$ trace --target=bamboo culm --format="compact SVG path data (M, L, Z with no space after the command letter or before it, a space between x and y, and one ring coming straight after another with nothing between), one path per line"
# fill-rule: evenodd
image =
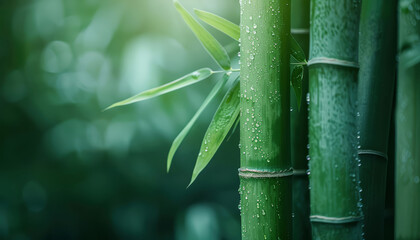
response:
M384 239L384 216L386 181L388 153L388 147L395 81L396 75L397 25L397 0L384 1L380 0L363 0L361 13L359 46L360 50L359 60L360 64L358 94L358 125L359 141L358 154L361 162L360 173L361 186L363 190L361 194L362 198L364 218L363 223L364 236L366 240Z
M301 107L299 108L295 93L292 88L290 93L291 99L291 159L294 171L293 182L293 239L298 240L311 240L311 234L309 216L309 181L306 173L308 166L307 156L308 152L307 146L308 142L308 114L306 101L306 97L308 90L308 75L307 68L305 68L302 86ZM309 14L310 0L292 0L291 32L294 37L308 56L309 50Z
M241 166L239 173L240 179L242 239L280 239L284 240L292 239L292 168L290 158L290 47L290 0L272 0L268 1L242 0L240 4L241 18L241 87L240 140Z
M309 151L310 159L309 163L310 197L312 232L312 239L332 240L362 239L362 218L359 179L358 172L356 115L357 111L358 46L358 40L360 9L360 1L350 0L311 0L311 11L309 72L309 91L310 95L309 114Z
M420 239L420 162L420 83L419 79L420 73L420 0L400 0L399 5L399 62L397 90L396 119L396 191L395 198L396 202L395 233L396 240L409 240Z

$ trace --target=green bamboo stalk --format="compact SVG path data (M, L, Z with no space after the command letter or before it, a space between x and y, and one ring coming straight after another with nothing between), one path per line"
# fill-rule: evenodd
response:
M292 89L290 94L291 98L291 159L294 170L293 183L293 239L298 240L307 240L311 239L311 234L309 216L309 192L308 188L309 182L306 172L308 167L308 163L307 159L308 151L307 147L308 141L308 114L306 100L306 95L308 91L308 75L307 68L304 69L304 77L302 85L301 106L299 110L297 98ZM310 0L294 0L291 7L292 11L291 20L291 33L303 49L307 57L309 52L309 14Z
M240 6L241 10L241 104L240 128L241 160L241 168L239 169L241 202L242 239L280 239L284 240L292 239L292 168L290 158L290 75L290 0L242 0Z
M360 53L359 60L360 64L358 94L359 111L358 128L360 140L358 154L361 162L360 173L361 186L363 190L361 194L363 205L364 221L364 236L366 240L384 239L384 220L385 198L388 151L388 142L393 101L396 67L397 33L396 25L397 0L384 1L380 0L363 0L362 5L360 25L360 39L359 43Z
M394 97L392 115L390 127L390 131L388 147L388 159L387 170L386 179L387 177L386 184L385 200L384 221L384 240L394 240L395 232L395 187L395 126L395 113L396 97ZM394 96L396 96L396 89L394 86Z
M409 240L420 239L420 141L420 57L420 0L400 0L399 5L399 69L397 91L396 124L396 212L395 226L396 236L396 240Z
M353 0L311 0L310 52L309 69L309 76L310 108L309 112L310 176L310 195L312 231L313 239L333 240L362 239L360 190L358 182L357 141L356 135L357 131L356 123L357 101L358 55L358 38L360 2Z

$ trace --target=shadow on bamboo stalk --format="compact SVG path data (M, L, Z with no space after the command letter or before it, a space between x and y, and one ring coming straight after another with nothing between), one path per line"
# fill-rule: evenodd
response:
M307 240L311 239L311 234L309 216L309 181L306 172L308 168L308 163L307 159L308 151L307 147L308 141L308 115L306 97L308 90L308 71L305 67L303 81L301 87L302 95L296 95L292 88L290 93L291 99L291 159L295 173L293 177L293 239L298 240ZM302 47L307 57L309 52L309 0L292 0L291 33L297 41Z
M363 0L362 5L360 28L360 39L359 44L360 52L359 59L360 65L358 95L358 125L359 141L358 154L361 162L360 175L364 218L364 236L366 240L384 239L384 216L386 181L388 154L388 141L393 101L395 79L397 39L396 18L397 1L393 0L385 2L381 0Z

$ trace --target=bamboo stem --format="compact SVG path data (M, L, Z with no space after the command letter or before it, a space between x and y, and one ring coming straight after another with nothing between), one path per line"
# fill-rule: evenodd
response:
M290 0L272 0L268 1L254 0L241 0L241 114L240 118L241 130L240 142L241 146L241 160L240 179L242 234L242 239L292 239L292 172L290 157L290 85L289 81L290 47Z
M360 174L364 219L364 236L366 240L384 239L384 218L385 198L389 134L393 101L396 67L397 32L396 25L397 1L393 0L385 2L381 0L363 0L362 5L360 28L360 55L359 59L360 63L358 97L359 108L358 127L360 140L358 154L361 161Z
M298 106L296 96L292 88L290 93L291 99L291 159L294 170L293 183L293 239L298 240L307 240L311 239L311 234L309 216L309 181L306 172L308 168L308 163L307 159L308 151L307 147L308 141L308 114L306 101L306 97L308 90L308 72L306 67L302 86L301 106L299 110ZM292 0L291 32L294 37L308 56L309 50L309 14L310 0Z
M399 9L399 69L397 91L396 124L396 213L395 223L396 240L409 240L420 239L420 173L420 83L419 79L420 73L420 59L418 59L420 52L420 0L400 0Z
M356 120L357 105L358 43L359 11L359 1L347 0L312 0L311 6L310 50L309 75L310 108L309 112L310 176L310 191L312 234L313 239L362 239L361 221L362 217L361 210L357 155Z

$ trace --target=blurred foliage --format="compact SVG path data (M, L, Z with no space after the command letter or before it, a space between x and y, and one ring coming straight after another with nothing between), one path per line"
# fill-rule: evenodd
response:
M221 147L214 160L193 185L186 189L204 132L218 104L216 100L200 119L177 153L170 174L166 173L166 158L171 142L201 104L214 82L210 79L184 90L141 103L105 112L101 110L112 103L142 91L162 84L202 67L217 67L176 12L171 0L16 0L0 1L0 239L26 240L31 239L210 239L240 239L238 182L237 171L239 161L237 133ZM237 0L183 0L189 11L194 7L214 12L237 23L239 16ZM224 45L232 41L225 36L209 29Z

